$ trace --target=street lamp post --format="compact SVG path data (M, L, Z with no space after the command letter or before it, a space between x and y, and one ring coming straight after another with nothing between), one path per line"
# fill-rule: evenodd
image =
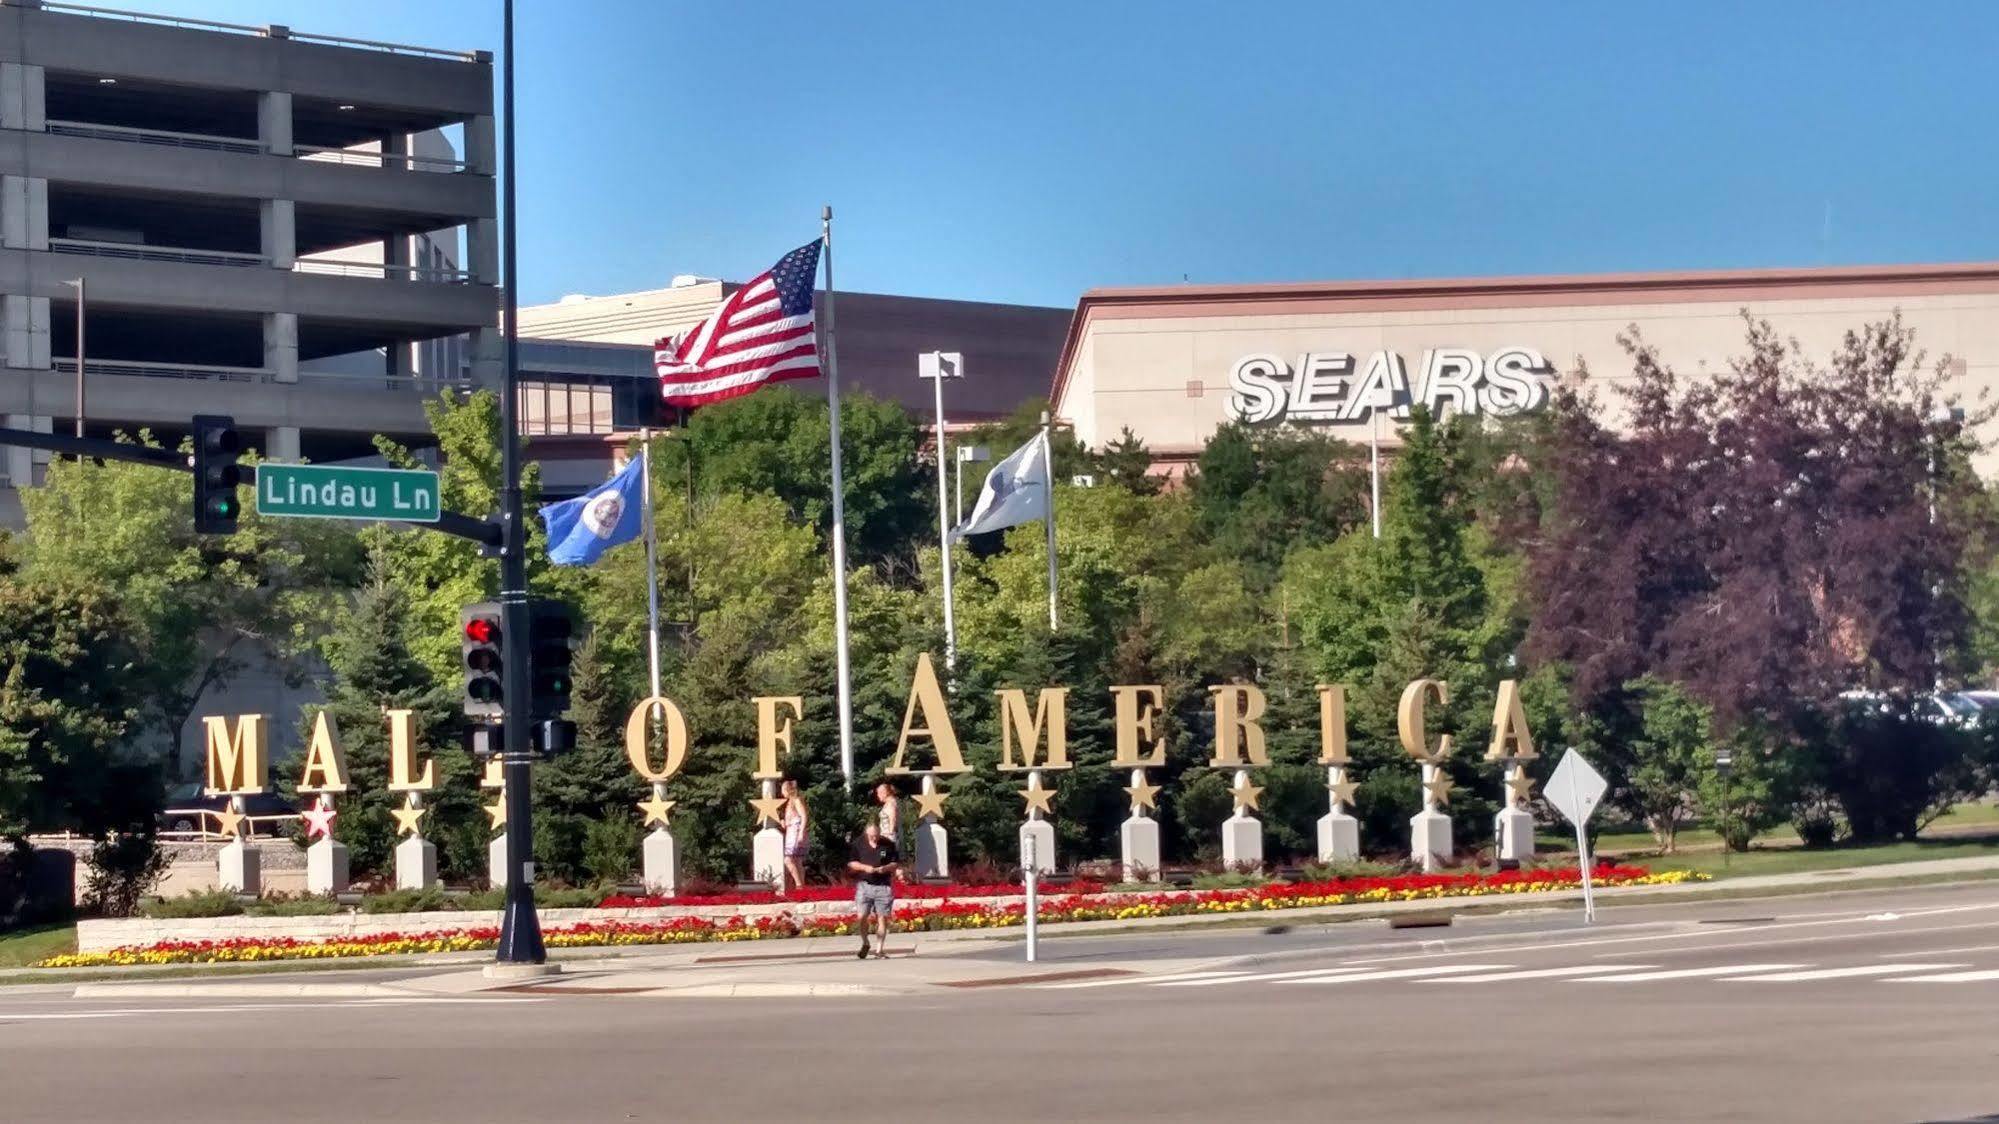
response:
M945 379L963 376L961 355L952 353L930 352L919 357L919 375L933 382L936 421L935 440L937 467L937 497L939 509L940 559L942 574L943 618L945 633L945 659L947 671L955 669L955 627L949 508L947 504L947 463L946 422L943 405L942 389Z
M86 402L85 391L85 366L86 280L80 277L62 283L74 287L77 293L75 316L75 405L74 436L81 438L85 435Z
M990 461L990 450L984 445L960 445L956 450L955 514L953 523L962 524L964 519L963 506L963 487L966 463L984 463Z

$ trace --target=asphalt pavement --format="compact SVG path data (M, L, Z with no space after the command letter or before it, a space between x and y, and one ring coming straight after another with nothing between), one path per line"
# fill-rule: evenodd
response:
M340 1121L909 1120L1961 1120L1999 1111L1994 1059L1999 1003L1999 883L1761 900L1608 907L1594 927L1561 909L1462 920L1446 929L1390 929L1382 923L1048 938L1041 963L1024 965L1019 941L909 941L892 960L859 962L815 941L809 952L710 948L577 962L558 979L496 986L462 965L446 970L320 973L118 987L0 989L0 1120Z

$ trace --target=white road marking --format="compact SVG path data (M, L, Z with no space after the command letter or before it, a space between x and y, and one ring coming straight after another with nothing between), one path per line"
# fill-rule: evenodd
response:
M1729 981L1760 982L1791 982L1907 974L1911 972L1963 968L1964 964L1877 964L1841 968L1819 969L1726 977Z
M1233 978L1249 975L1248 971L1212 971L1210 972L1184 973L1161 976L1137 976L1113 979L1034 985L1033 990L1070 990L1148 984L1155 984L1191 980Z
M1781 930L1867 923L1865 915L1848 914L1817 920L1806 920L1749 926L1691 930L1622 937L1603 937L1535 944L1493 945L1482 952L1523 953L1635 943L1692 939L1752 932L1761 933ZM1999 900L1991 903L1910 911L1901 915L1902 920L1928 916L1999 909ZM1353 964L1380 964L1432 958L1439 953L1417 953L1349 961ZM1995 921L1977 925L1895 930L1897 936L1959 928L1990 928L1999 923ZM1702 950L1728 946L1702 945ZM1676 950L1660 950L1664 955ZM1468 949L1458 954L1470 954Z
M1804 968L1809 965L1790 963L1742 964L1642 972L1631 974L1612 974L1584 977L1571 982L1621 983L1658 981L1736 975Z
M1593 964L1541 969L1535 969L1439 978L1423 979L1415 982L1429 984L1479 983L1566 977L1604 974L1606 966ZM1623 967L1633 970L1649 969L1656 966L1647 964L1631 964Z
M1367 970L1356 968L1325 968L1262 974L1232 975L1222 978L1161 982L1157 986L1172 987L1200 987L1239 983L1257 983L1359 972Z
M1452 965L1356 972L1347 971L1343 974L1324 973L1314 976L1281 981L1292 984L1326 985L1387 980L1410 979L1451 974L1497 971L1512 968L1511 964L1457 964Z
M1954 955L1966 953L1999 951L1999 944L1984 944L1986 945L1969 946L1898 953L1881 953L1881 959L1903 959L1945 955Z
M1999 970L1977 970L1929 975L1913 976L1884 981L1902 983L1948 983L1975 982L1999 980Z

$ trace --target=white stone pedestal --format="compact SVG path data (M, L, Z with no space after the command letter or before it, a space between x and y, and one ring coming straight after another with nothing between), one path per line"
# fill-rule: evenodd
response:
M656 827L643 840L643 881L649 893L670 897L676 892L678 881L678 846L676 837L665 827Z
M1263 861L1263 832L1260 820L1238 809L1222 826L1222 852L1224 865L1232 871L1242 867L1261 868Z
M507 838L504 834L490 841L488 850L489 854L489 885L494 888L505 887L508 883L509 866L508 857Z
M1126 881L1160 881L1162 867L1159 823L1149 817L1133 814L1121 824L1121 877Z
M754 833L752 849L752 871L754 880L771 884L775 888L782 888L784 875L783 856L784 843L782 831L775 827L767 826Z
M1020 865L1024 871L1027 866L1028 847L1030 838L1034 839L1034 865L1039 873L1051 873L1056 869L1055 848L1055 833L1052 821L1033 819L1023 823L1019 831Z
M438 885L436 846L422 837L413 835L402 840L394 850L397 889L424 890Z
M950 869L948 831L941 822L932 817L923 817L915 827L914 850L916 876L921 879L939 879L948 878Z
M1412 862L1419 864L1425 873L1432 873L1449 864L1454 853L1451 818L1446 814L1434 809L1426 809L1410 819Z
M349 848L330 838L323 837L307 848L307 891L313 894L337 894L348 889L350 882Z
M1535 851L1535 822L1531 813L1521 807L1508 807L1498 812L1495 818L1495 838L1497 842L1497 855L1500 861L1527 861L1533 858Z
M1359 820L1342 809L1336 809L1317 820L1317 856L1321 863L1343 863L1357 861L1360 855L1359 842Z
M237 837L220 851L218 858L219 875L217 884L223 889L236 893L256 896L261 893L261 850L242 837Z

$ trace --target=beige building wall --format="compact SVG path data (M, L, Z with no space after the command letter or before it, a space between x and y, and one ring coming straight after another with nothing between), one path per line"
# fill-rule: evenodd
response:
M687 278L668 288L608 296L572 296L551 304L524 307L519 310L519 329L521 336L591 342L651 345L664 337L675 335L701 323L735 286L711 279Z
M1434 348L1462 348L1486 355L1510 346L1537 350L1558 376L1586 368L1607 405L1619 401L1613 387L1631 378L1631 360L1616 337L1633 326L1680 372L1719 371L1746 350L1742 312L1770 321L1818 365L1824 365L1846 332L1900 313L1930 363L1949 357L1967 399L1999 385L1999 267L1981 267L1922 293L1883 277L1876 293L1855 292L1852 285L1815 282L1811 276L1836 271L1797 271L1772 292L1701 299L1725 274L1620 299L1640 278L1559 279L1573 294L1534 293L1532 304L1480 299L1477 282L1440 282L1420 298L1389 290L1382 296L1355 297L1356 286L1326 286L1316 295L1268 292L1265 287L1236 287L1192 293L1152 289L1128 300L1115 290L1086 294L1065 355L1056 400L1057 411L1089 445L1100 446L1128 426L1164 459L1189 457L1227 417L1230 369L1246 354L1271 353L1293 363L1304 352L1345 351L1361 366L1379 349L1400 352L1418 401L1424 352ZM1354 441L1367 441L1369 422L1309 423ZM1395 422L1382 419L1382 438L1392 444ZM1987 456L1980 471L1999 471L1999 457Z

